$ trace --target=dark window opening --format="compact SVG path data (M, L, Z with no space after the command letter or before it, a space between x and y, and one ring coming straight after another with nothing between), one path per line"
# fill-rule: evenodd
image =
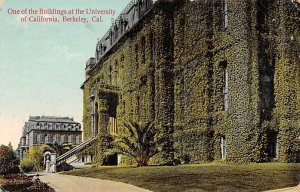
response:
M118 77L119 76L118 72L119 74L118 69L118 62L116 59L115 64L115 76L116 86L118 82Z
M109 66L109 84L112 85L112 74L113 76L112 71L112 66Z
M138 46L139 45L135 44L134 51L135 58L136 66L137 70L139 68L138 57Z
M95 112L94 119L95 117L94 124L94 136L97 136L98 134L98 117L99 119L98 115L99 117L98 112L98 104L96 101L95 106Z
M140 118L139 119L140 116L140 96L137 96L137 111L138 121Z
M275 132L271 132L267 134L267 148L268 156L270 159L271 160L275 158L278 158L279 152L279 151L278 134Z
M123 99L123 111L124 115L126 111L125 109L126 105L125 106L125 101Z
M154 54L154 35L152 32L150 35L150 61L153 62Z
M142 63L145 64L146 59L145 52L147 51L145 49L146 45L145 47L146 42L145 37L142 37L141 43L142 55Z

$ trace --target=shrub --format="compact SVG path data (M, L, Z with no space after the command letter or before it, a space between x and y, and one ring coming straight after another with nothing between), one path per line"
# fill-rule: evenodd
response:
M0 148L0 175L4 175L12 173L19 173L18 162L18 161L12 148L9 147L4 145L1 145Z
M148 124L126 122L123 126L123 132L116 135L113 141L113 149L107 150L106 155L116 154L115 153L124 155L135 159L137 163L137 166L147 166L150 158L156 154L160 152L160 145L162 144L163 140L159 137L159 133L157 128L153 127L153 124L147 123Z
M65 171L69 171L74 169L75 168L71 165L65 162L61 163L61 164L57 166L57 170L58 172Z
M35 147L36 146L29 148L29 149L26 153L25 157L21 162L20 166L21 166L22 171L27 172L34 171L38 172L42 170L43 168L43 147Z
M34 165L31 159L27 158L25 158L21 161L20 166L23 172L29 172L33 170L34 169Z

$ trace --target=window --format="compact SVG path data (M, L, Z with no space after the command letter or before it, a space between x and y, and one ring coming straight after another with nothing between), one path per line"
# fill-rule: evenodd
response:
M65 143L65 136L63 135L61 135L60 143L62 144Z
M44 136L44 141L45 143L49 143L48 136L46 133Z
M228 75L227 62L225 61L220 63L220 67L222 68L222 83L223 99L223 110L226 111L228 110L229 93L228 80Z
M226 157L226 153L227 155L226 150L227 144L226 143L226 139L223 135L221 138L221 155L222 159L225 159Z
M98 134L98 120L99 116L98 111L98 104L96 101L95 106L94 111L95 109L94 115L94 119L95 117L94 122L94 130L93 133L94 131L94 136L97 136Z
M152 32L150 35L150 54L151 62L153 62L154 52L154 35Z
M228 0L223 0L223 23L225 30L228 26Z
M140 117L140 98L141 97L137 96L137 110L138 122L140 119L139 120Z
M80 138L78 134L76 137L76 144L80 144Z
M109 117L109 133L112 134L117 134L117 123L116 118L113 117Z
M141 49L142 53L142 62L144 65L146 60L145 51L146 53L145 46L146 42L145 37L142 37L141 43L141 47L142 51Z
M40 134L37 134L37 144L40 144L41 143L41 139Z
M38 134L34 134L33 137L33 143L35 144L39 144L37 142Z
M271 159L276 158L278 158L279 154L279 147L278 138L278 134L274 132L270 132L272 133L268 133L267 140L268 138L268 152L269 156Z
M116 59L115 64L115 83L117 86L118 80L118 62Z
M56 141L59 145L60 141L60 135L58 133L56 136Z
M109 37L110 43L110 47L113 43L113 32L111 30L110 33Z
M72 135L68 135L68 143L72 143Z
M111 86L112 84L112 74L113 76L112 72L113 74L112 70L112 66L109 66L109 82Z
M125 114L126 111L125 110L126 105L125 104L125 100L123 100L123 113Z
M53 140L52 138L53 144L57 142L57 140L56 135L54 135L52 136Z
M138 57L138 44L135 44L134 51L135 58L136 66L137 70L139 68Z

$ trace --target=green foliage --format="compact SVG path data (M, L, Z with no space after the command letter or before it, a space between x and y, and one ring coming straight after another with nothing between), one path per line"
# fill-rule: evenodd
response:
M88 139L91 135L90 92L92 87L96 88L97 95L96 99L99 105L98 137L104 142L91 147L95 151L96 159L103 159L103 151L110 147L102 138L108 134L109 125L108 118L116 116L118 125L125 121L140 122L153 122L166 139L161 156L157 155L152 158L154 162L162 162L171 161L176 157L184 162L197 163L221 160L220 138L225 136L227 144L227 158L223 161L240 163L272 161L276 159L270 157L267 150L269 145L268 132L274 132L278 135L279 149L279 162L299 162L299 145L295 139L300 135L300 84L299 51L300 47L299 24L299 13L291 3L283 3L279 0L263 1L230 1L228 9L228 26L225 30L223 23L223 0L216 1L161 1L129 32L115 44L114 48L106 54L94 68L86 71L88 75L84 85L84 137ZM227 111L223 109L224 101L223 84L224 72L220 63L227 61L229 95L228 99L229 107ZM274 84L274 96L271 92L273 105L268 107L264 104L267 96L267 83ZM117 108L117 114L111 114L111 93L117 94L118 100L115 104ZM100 82L110 83L110 77L112 86L119 87L118 91L101 87ZM265 82L265 76L272 76L274 82ZM110 66L114 74L110 75ZM275 74L270 75L270 71Z
M12 148L9 147L4 145L1 145L0 148L0 175L4 175L12 173L17 173L19 172L18 163L19 163Z
M44 152L48 151L52 151L52 149L47 145L43 145L41 146L36 146L30 147L28 151L26 152L25 156L22 160L20 164L22 171L27 172L33 171L38 172L43 170L43 156Z
M62 144L62 145L57 143L56 141L54 144L50 143L52 144L47 144L50 148L49 147L50 151L57 153L57 156L59 156L65 153L73 148L74 147L70 144Z
M147 166L149 159L159 152L160 152L159 147L162 144L163 140L158 137L158 129L154 128L153 124L149 123L145 124L139 123L135 123L127 122L129 123L124 123L123 132L115 136L113 143L113 148L107 152L110 154L116 153L124 155L130 157L134 158L136 160L137 166Z

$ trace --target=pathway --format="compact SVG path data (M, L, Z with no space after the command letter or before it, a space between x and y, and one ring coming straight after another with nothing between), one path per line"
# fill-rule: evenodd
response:
M103 180L91 178L74 176L60 174L46 173L39 173L41 177L39 177L41 181L48 184L55 189L56 192L111 192L151 192L151 191L144 189L131 185L119 182L111 181L107 180Z
M267 191L268 192L300 192L300 183L298 186L294 187L280 189Z

